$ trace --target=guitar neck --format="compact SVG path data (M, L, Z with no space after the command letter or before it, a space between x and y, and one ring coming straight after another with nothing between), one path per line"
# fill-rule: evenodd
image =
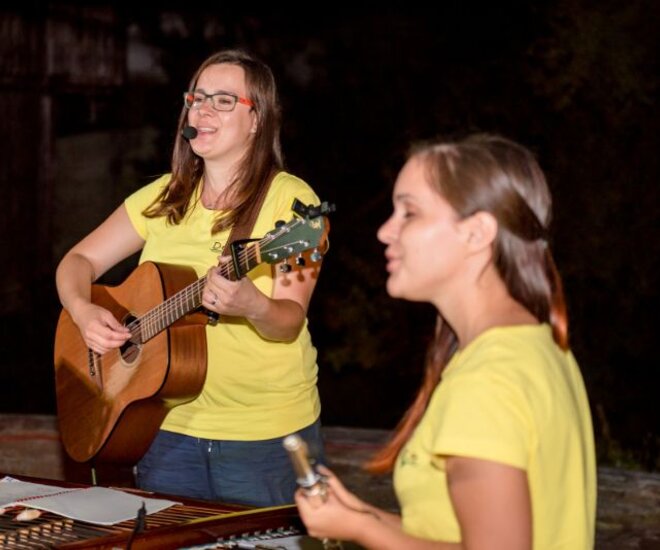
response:
M202 295L206 280L205 275L179 291L148 312L132 321L128 326L133 336L132 340L144 343L186 315L201 307L202 303ZM260 246L259 241L248 245L244 248L237 251L232 261L219 265L217 269L222 276L230 280L235 281L245 276L248 272L261 263Z

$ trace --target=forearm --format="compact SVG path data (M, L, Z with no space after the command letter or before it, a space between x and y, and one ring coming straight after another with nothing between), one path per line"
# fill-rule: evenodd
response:
M72 248L64 257L58 266L56 274L56 284L61 303L73 316L78 307L90 303L91 289L91 283L106 272L110 268L140 249L143 245L144 241L134 228L130 221L125 207L121 205L98 227Z
M286 299L274 299L263 295L263 299L260 299L260 303L246 316L247 319L262 337L268 340L284 342L293 340L298 336L306 318L306 314L301 305L294 300Z
M63 258L58 267L56 273L56 284L59 297L64 308L74 317L78 306L82 304L89 303L91 298L91 285L95 277L94 269L91 264L84 256L73 253L69 253Z
M457 550L461 548L460 544L447 543L422 539L409 535L402 531L399 516L378 510L378 517L370 514L362 521L356 537L354 541L367 549L378 550L398 550L402 548L409 550Z
M369 504L365 504L364 511L367 513L372 515L378 519L383 523L387 525L391 526L397 529L401 529L401 516L397 514L385 511Z
M462 546L458 544L421 539L404 533L401 529L401 524L390 523L383 518L383 522L375 518L371 518L364 522L355 541L355 542L368 549L373 550L399 550L404 547L407 550L459 550Z

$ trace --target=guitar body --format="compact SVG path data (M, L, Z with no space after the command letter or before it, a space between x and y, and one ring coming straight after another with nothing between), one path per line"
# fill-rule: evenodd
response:
M142 344L129 342L121 348L99 356L89 350L67 311L63 310L58 321L55 343L55 375L59 428L65 450L75 460L81 462L92 460L129 463L136 463L147 450L167 413L173 407L193 399L201 392L206 374L206 342L205 327L209 319L201 312L186 315ZM112 312L115 317L126 324L160 304L181 289L197 280L194 270L185 267L147 262L142 264L119 286L92 285L92 301Z

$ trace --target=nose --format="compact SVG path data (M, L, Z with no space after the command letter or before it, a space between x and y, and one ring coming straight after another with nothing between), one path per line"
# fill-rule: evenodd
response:
M207 112L209 112L213 110L213 97L211 96L205 96L203 100L199 106L197 110L201 111L203 110Z
M377 237L379 241L385 244L390 244L394 239L394 234L395 230L394 225L394 214L392 214L380 227L377 232Z

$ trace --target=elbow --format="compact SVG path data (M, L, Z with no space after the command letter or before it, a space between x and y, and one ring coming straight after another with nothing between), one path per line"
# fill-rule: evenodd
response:
M255 327L261 336L265 339L276 342L286 343L290 343L296 340L305 326L306 318L306 313L300 304L290 300L286 305L287 309L279 311L282 314L277 316L275 322L266 324L259 327Z
M297 339L304 325L304 319L303 321L295 325L277 328L269 330L257 330L262 338L270 341L282 343L291 343Z
M282 299L276 300L270 299L266 302L268 306L258 315L253 318L248 317L248 320L256 331L263 339L275 342L288 343L295 341L297 339L306 323L306 311L298 302L288 299Z
M83 271L88 273L91 281L95 281L101 274L97 274L97 270L91 260L85 255L69 250L60 261L57 267L55 275L57 280L64 276L65 277L72 271L77 273Z
M289 343L295 341L301 333L304 323L300 322L296 327L291 329L284 337L281 342Z

